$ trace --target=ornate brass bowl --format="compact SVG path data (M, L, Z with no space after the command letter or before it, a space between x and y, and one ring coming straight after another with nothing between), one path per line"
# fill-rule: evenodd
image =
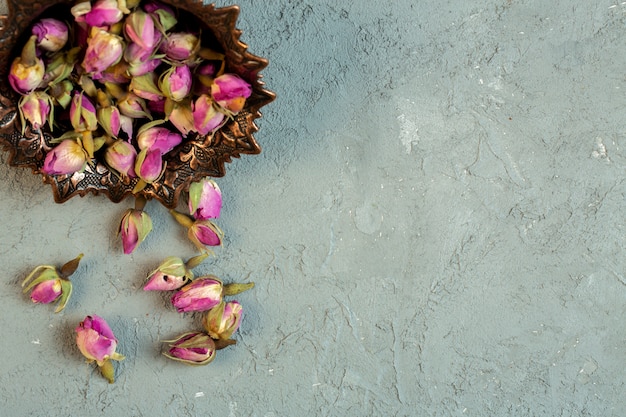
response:
M169 208L176 207L181 192L187 191L190 183L207 176L218 177L225 175L225 163L242 154L259 154L261 149L252 134L259 130L253 121L261 116L260 108L274 100L275 94L265 89L259 72L268 65L268 61L247 52L247 45L239 40L241 33L235 26L239 11L239 6L217 8L213 5L204 5L201 0L159 0L177 9L188 18L197 20L204 33L208 33L212 48L225 54L227 72L235 73L252 85L252 94L247 100L244 109L214 134L203 136L190 134L187 139L164 157L166 164L165 172L159 180L149 185L137 194L149 199L156 199ZM8 161L11 166L32 168L33 173L43 175L43 182L51 184L55 201L61 204L76 195L84 196L88 193L107 195L112 202L119 202L131 194L138 178L122 178L108 168L106 164L96 159L82 172L69 175L48 175L41 173L46 153L54 146L49 142L54 138L46 128L36 131L27 126L23 134L17 107L19 95L11 89L7 78L10 64L28 37L30 27L42 15L57 17L68 20L71 16L69 9L74 4L74 0L7 0L8 15L0 17L0 84L0 144L10 152Z

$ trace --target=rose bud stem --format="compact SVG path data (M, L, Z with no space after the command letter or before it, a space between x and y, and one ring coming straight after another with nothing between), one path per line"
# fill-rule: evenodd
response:
M254 281L249 283L242 284L238 283L233 283L224 285L223 290L223 295L226 296L230 296L239 294L254 287Z
M60 270L60 274L61 278L67 279L70 276L75 272L79 265L81 259L83 258L84 254L80 253L77 257L63 265Z
M204 253L202 254L191 258L185 263L185 267L188 269L192 269L199 265L208 257L208 253Z
M187 228L191 227L193 225L194 221L188 216L173 209L172 210L171 208L170 213L175 219L178 223Z
M227 340L217 339L219 340L214 340L216 350L220 350L225 348L231 345L233 345L237 343L237 341L232 339L225 339Z
M136 196L135 199L135 209L138 210L144 210L145 207L147 203L147 199L143 196Z
M110 359L105 359L102 365L99 365L99 368L102 375L111 385L115 382L115 370L112 363Z

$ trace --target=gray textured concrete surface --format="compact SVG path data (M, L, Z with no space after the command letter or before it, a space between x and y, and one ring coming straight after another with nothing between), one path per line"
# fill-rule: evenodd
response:
M279 99L265 108L257 136L264 153L235 160L219 183L224 193L224 209L219 224L227 234L224 246L197 271L216 274L227 281L254 280L257 288L238 297L247 312L235 346L222 351L210 366L193 368L169 361L160 354L160 341L200 326L200 316L176 314L166 297L140 291L145 276L165 255L192 256L195 251L166 211L155 203L148 207L156 229L132 256L124 256L115 235L118 218L131 201L116 205L101 197L76 198L62 205L54 204L49 187L29 171L7 167L5 152L0 157L1 282L0 407L9 416L362 416L624 416L626 281L624 246L624 207L626 156L625 3L613 1L469 0L372 1L242 0L239 27L252 52L272 61L264 73L267 85ZM74 277L75 295L64 312L55 316L49 306L32 305L17 284L37 264L65 262L81 252L86 256ZM74 343L74 327L87 313L105 316L120 339L119 351L128 357L117 366L117 383L109 385L83 360Z

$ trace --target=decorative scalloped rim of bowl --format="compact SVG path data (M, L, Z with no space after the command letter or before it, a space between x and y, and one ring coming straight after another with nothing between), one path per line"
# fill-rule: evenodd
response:
M196 16L213 35L226 56L227 71L238 75L252 85L252 95L247 99L244 109L216 133L205 136L189 136L184 142L165 156L166 168L162 177L136 194L147 199L156 199L169 208L176 207L181 193L186 192L190 184L205 177L220 177L225 175L225 163L244 154L258 154L261 150L253 135L259 129L253 120L261 117L260 108L275 99L275 94L265 89L259 72L268 65L268 60L249 53L246 44L240 41L241 32L235 26L240 10L238 6L215 8L214 4L204 5L201 0L158 0L163 3ZM0 61L7 64L0 67L0 144L10 153L8 161L11 166L31 168L34 174L42 174L44 182L51 185L55 201L60 204L77 195L84 196L89 193L105 195L116 204L130 195L138 179L122 178L112 171L103 163L95 160L82 172L69 175L47 175L40 172L47 152L54 146L50 144L51 134L44 129L36 131L27 127L23 135L16 104L20 96L12 90L8 82L9 65L16 53L17 45L23 34L39 16L53 6L70 6L74 0L58 0L47 2L40 0L7 0L8 14L0 17Z

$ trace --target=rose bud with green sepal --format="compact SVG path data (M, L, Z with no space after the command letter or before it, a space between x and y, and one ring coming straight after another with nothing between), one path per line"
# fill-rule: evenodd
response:
M94 75L94 79L99 78L98 74L106 70L110 67L118 63L122 57L124 49L124 45L121 37L110 33L104 29L93 28L88 39L84 58L82 64L82 66L87 73Z
M25 45L20 56L14 59L10 68L9 77L9 82L14 91L20 94L26 94L32 91L42 83L45 72L45 66L43 60L37 56L36 46L37 36L31 36Z
M41 170L44 174L51 175L67 175L83 171L86 165L88 159L88 155L83 146L73 139L65 139L47 153Z
M251 85L235 74L223 74L215 79L211 87L211 94L216 103L230 115L234 115L238 113L243 109L246 99L251 95L252 91Z
M133 145L123 140L117 140L106 148L104 156L106 163L123 177L128 177L133 178L137 176L135 173L134 169L137 153Z
M223 126L226 120L226 118L224 114L218 111L214 104L214 102L210 96L203 94L194 100L192 107L192 113L194 125L194 130L201 135L207 135L213 132Z
M145 239L152 229L152 222L150 217L143 209L147 201L144 197L136 197L134 209L128 209L124 214L120 223L119 235L121 235L124 254L131 254L141 242Z
M192 183L189 188L189 210L191 215L198 220L204 220L219 217L222 206L222 196L220 188L215 181L208 179L204 179L204 180Z
M118 0L97 0L94 4L90 6L88 1L79 3L72 8L72 14L74 15L76 22L84 22L90 26L99 27L103 27L113 25L121 21L123 17L123 12L118 5Z
M171 348L166 352L162 352L165 356L173 360L179 361L191 365L204 365L209 363L214 359L216 350L215 342L207 334L200 332L190 332L184 334L173 340L165 341Z
M171 66L170 68L163 72L159 79L159 87L164 96L172 100L177 102L182 100L188 96L191 90L192 84L192 74L190 68L186 65L182 65L178 66Z
M115 337L111 329L104 319L96 315L85 316L85 318L76 329L76 342L80 351L90 364L95 361L99 367L102 374L110 383L114 383L114 369L111 360L121 361L126 357L116 352L118 341Z
M241 305L236 301L225 302L223 301L218 305L207 312L203 319L203 326L210 336L214 339L228 340L239 327L242 319L243 309Z
M201 263L207 256L207 254L203 254L190 259L185 263L180 257L168 257L159 265L157 269L151 272L148 276L148 281L143 289L147 291L167 291L176 290L193 280L194 275L191 269Z
M56 19L50 18L44 18L33 25L32 34L37 37L37 46L47 51L54 52L58 51L64 47L68 40L68 28L66 24Z
M59 302L55 312L59 312L64 309L72 293L72 284L69 278L76 270L84 254L80 254L79 256L63 265L60 269L50 265L43 265L36 268L26 277L22 283L24 293L31 291L30 296L31 300L35 303L49 304L59 299Z
M18 105L22 124L22 133L24 133L26 126L26 121L29 122L34 130L39 130L45 123L49 121L49 125L52 129L53 122L53 118L52 114L53 108L52 98L46 93L39 91L35 91L21 97Z

